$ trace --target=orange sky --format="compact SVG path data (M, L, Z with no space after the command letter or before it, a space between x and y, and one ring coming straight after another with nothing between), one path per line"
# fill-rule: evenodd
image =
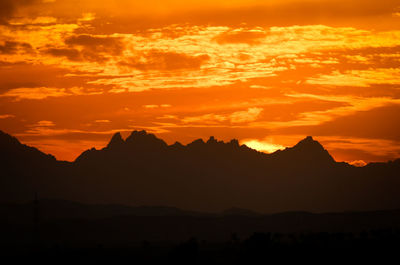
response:
M400 157L400 3L396 0L377 1L373 0L284 0L274 1L246 0L213 1L185 0L157 0L139 1L117 0L2 0L0 4L0 129L18 137L24 143L35 146L64 160L73 160L83 151L93 146L99 148L104 146L114 132L120 131L124 134L136 129L144 129L171 143L175 141L186 143L197 138L207 138L212 135L221 140L236 138L254 148L270 152L294 144L307 135L312 135L326 147L337 161L384 161Z

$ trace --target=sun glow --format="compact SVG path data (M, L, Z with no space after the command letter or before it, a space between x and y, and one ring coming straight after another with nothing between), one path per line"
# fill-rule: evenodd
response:
M277 144L273 144L266 141L261 141L253 139L246 139L241 141L241 144L243 144L251 148L261 152L272 153L278 150L282 150L286 148L285 147L281 145Z

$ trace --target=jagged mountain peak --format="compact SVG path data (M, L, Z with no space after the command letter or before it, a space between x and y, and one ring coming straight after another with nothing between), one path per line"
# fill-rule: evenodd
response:
M144 130L140 131L135 130L124 140L120 132L115 133L111 138L107 146L100 150L92 149L84 151L74 162L92 161L96 161L98 159L109 159L112 157L116 157L120 158L126 156L128 159L129 155L128 154L148 152L154 153L165 149L167 145L164 141L158 138L153 134L148 133Z
M34 163L38 161L56 161L55 157L49 154L46 154L34 147L31 147L21 143L18 139L0 130L0 163L6 163L6 165L10 161L18 163L20 160L28 163Z
M314 140L312 136L307 136L307 137L298 142L293 148L304 149L308 149L312 148L315 149L325 150L324 148L318 141Z
M215 136L210 136L208 140L206 141L200 138L195 140L187 145L190 146L196 146L211 145L218 144L223 145L227 145L240 146L239 142L237 139L233 139L228 142L224 142L223 140L219 140L214 137Z
M142 130L135 130L133 131L132 131L130 135L127 139L129 138L140 137L144 137L152 135L155 136L152 134L146 132L148 131Z
M317 141L311 136L307 136L307 137L298 142L296 145L290 148L286 148L282 153L288 153L296 157L296 159L301 161L306 160L310 162L326 162L330 163L335 162L333 158L325 148Z
M308 136L306 137L302 140L301 141L301 142L305 141L303 142L318 142L314 140L312 136Z
M125 146L132 148L147 149L161 149L167 147L167 145L163 140L158 138L153 134L149 133L144 130L139 131L135 130L126 138L124 142ZM117 135L113 135L118 139L121 137ZM122 142L120 140L116 140L120 142ZM122 138L121 139L123 142Z
M122 137L120 132L115 133L112 137L107 147L112 147L126 145L157 144L161 146L166 146L166 143L162 140L158 138L153 134L149 133L144 130L138 131L139 130L135 130L131 132L131 134L124 140Z
M130 135L127 137L125 141L127 142L136 141L134 140L151 139L156 139L161 140L158 138L153 134L146 132L148 131L143 130L137 131L139 130L133 130Z
M107 146L107 148L114 148L122 146L126 143L125 142L122 137L120 132L118 132L114 134L111 139Z
M202 140L204 139L198 138L200 139L197 139L187 145L187 147L200 146L205 144L206 143Z
M20 144L20 143L17 138L14 137L0 130L0 143L1 145L8 144Z
M181 142L176 141L175 143L169 146L170 148L175 149L181 149L185 147L185 146L180 143Z

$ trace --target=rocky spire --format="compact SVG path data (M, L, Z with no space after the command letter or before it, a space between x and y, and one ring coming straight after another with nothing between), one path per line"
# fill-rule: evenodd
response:
M114 134L107 146L107 148L118 148L124 145L125 143L125 141L123 140L121 135L120 132L118 132Z

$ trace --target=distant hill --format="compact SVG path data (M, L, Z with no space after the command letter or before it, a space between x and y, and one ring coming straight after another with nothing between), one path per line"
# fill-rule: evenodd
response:
M177 208L157 206L148 206L132 207L120 205L92 205L60 200L40 199L37 204L38 217L36 222L42 243L46 245L65 244L77 247L94 246L101 244L123 246L128 246L140 244L144 241L155 242L182 242L193 237L211 242L227 242L234 235L239 239L244 239L255 233L282 233L294 235L304 233L343 233L352 233L356 234L366 231L382 230L391 231L400 231L400 210L328 213L288 212L273 214L262 214L244 209L228 209L218 213L206 213L182 210ZM21 204L0 204L0 246L9 245L22 245L31 244L32 234L35 230L34 211L34 206L32 202Z
M87 204L63 200L45 199L38 199L39 216L40 222L63 220L91 220L109 218L121 216L145 216L149 217L172 216L210 216L213 214L199 212L182 210L174 207L156 206L138 206L134 207L117 204ZM32 224L33 220L34 201L24 203L0 203L0 214L3 218L0 222L7 220L8 223L19 224Z
M396 209L400 207L400 194L398 190L400 182L400 159L383 163L372 163L360 168L344 163L335 162L328 152L321 144L309 136L290 148L270 154L262 153L240 144L236 139L226 143L211 137L206 141L199 139L187 145L176 143L170 146L154 135L143 131L133 131L131 135L124 140L119 133L114 135L107 146L101 150L91 149L84 152L73 162L57 161L53 156L45 154L34 148L22 144L15 138L5 133L0 132L0 164L2 173L0 179L0 202L22 202L31 201L35 192L41 197L100 204L123 204L131 206L150 205L161 205L194 211L219 212L232 208L267 213L290 211L308 211L315 212Z

